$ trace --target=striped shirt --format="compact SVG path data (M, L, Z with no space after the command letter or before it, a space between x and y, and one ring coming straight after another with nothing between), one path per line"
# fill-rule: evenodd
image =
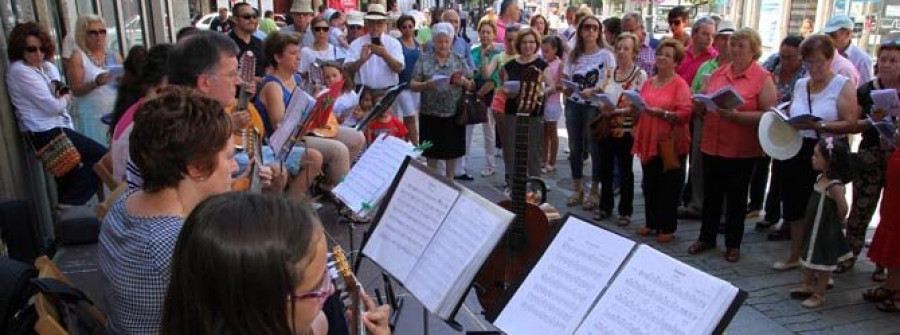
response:
M98 261L108 307L108 319L107 328L110 333L145 334L158 334L162 319L163 306L171 271L172 254L183 223L183 217L171 215L148 217L133 216L128 211L124 202L137 191L130 191L117 201L107 215L102 226L99 240Z

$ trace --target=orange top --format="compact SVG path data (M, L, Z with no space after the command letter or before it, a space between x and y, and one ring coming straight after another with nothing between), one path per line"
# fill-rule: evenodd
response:
M757 127L744 125L731 121L722 119L719 114L714 112L706 114L702 133L701 150L705 154L728 158L747 158L762 157L764 153L759 143ZM740 111L759 111L758 100L766 78L772 75L760 65L753 61L747 70L740 74L732 74L732 65L728 64L717 69L711 74L707 88L707 92L714 92L731 84L746 102L736 110Z
M640 90L640 95L648 107L657 107L675 113L677 120L674 124L660 118L643 115L639 115L634 131L634 142L632 153L638 156L644 165L658 155L658 143L660 139L664 139L669 136L675 136L676 154L685 156L690 150L690 137L688 125L691 115L692 104L690 87L684 79L677 75L664 86L658 88L653 85L653 78L646 80Z

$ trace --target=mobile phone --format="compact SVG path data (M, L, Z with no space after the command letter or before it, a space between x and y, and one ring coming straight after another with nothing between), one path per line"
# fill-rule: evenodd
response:
M381 45L381 41L380 37L371 37L371 44L376 45Z

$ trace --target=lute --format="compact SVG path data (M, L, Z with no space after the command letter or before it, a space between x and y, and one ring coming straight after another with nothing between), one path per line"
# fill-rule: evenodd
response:
M247 50L239 61L239 75L242 81L241 85L239 87L239 92L237 104L234 109L236 112L245 111L250 112L248 109L249 102L251 95L247 88L253 82L256 66L256 58L252 51ZM245 128L241 129L240 141L236 140L235 147L238 149L244 149L244 144L243 140L247 137L247 133L254 127L254 122L250 122Z
M365 308L361 295L363 294L364 290L361 284L357 279L355 275L352 271L349 263L343 250L339 245L336 244L332 249L332 254L335 261L336 268L343 281L346 294L345 303L350 306L353 314L352 320L350 322L350 334L357 335L366 335L366 329L364 325L362 316Z

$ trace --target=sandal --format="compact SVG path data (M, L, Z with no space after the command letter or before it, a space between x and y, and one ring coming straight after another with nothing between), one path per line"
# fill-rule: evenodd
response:
M651 235L656 233L656 231L655 230L648 227L640 227L636 232L637 235L642 236L646 236Z
M601 221L606 220L606 219L611 217L612 216L611 213L603 210L600 210L597 216L594 217L595 220Z
M580 191L576 191L576 193L569 197L566 202L566 205L572 207L570 206L575 206L582 203L583 201L584 194Z
M812 309L813 308L817 308L821 307L824 303L825 301L824 297L821 296L817 294L812 294L808 299L804 300L801 304L803 307Z
M844 273L848 271L854 267L856 261L856 257L852 257L848 259L838 263L836 269L832 271L834 272L832 273L839 274Z
M596 209L599 203L599 195L595 193L592 193L582 203L582 206L583 210L590 211Z
M631 223L630 218L630 216L626 215L625 216L621 216L618 218L617 225L623 227L627 226Z
M885 299L877 304L876 307L879 311L893 313L900 312L900 299L894 297L890 297Z
M687 252L692 255L701 253L711 249L715 249L715 246L701 241L696 241L698 242L694 242L688 249Z
M884 288L885 287L875 287L877 288L868 289L863 292L862 296L865 301L874 302L881 302L892 297L897 291Z
M740 259L740 249L736 248L728 248L727 247L726 252L724 257L726 261L733 263L738 262Z
M674 237L674 235L673 234L669 234L661 233L662 234L658 234L656 239L658 243L662 244L669 243Z
M802 299L804 300L810 298L813 294L812 288L804 284L799 287L789 290L789 294L792 299Z
M884 268L880 266L876 266L875 270L871 276L871 280L875 282L881 282L885 281L886 277L885 270Z

